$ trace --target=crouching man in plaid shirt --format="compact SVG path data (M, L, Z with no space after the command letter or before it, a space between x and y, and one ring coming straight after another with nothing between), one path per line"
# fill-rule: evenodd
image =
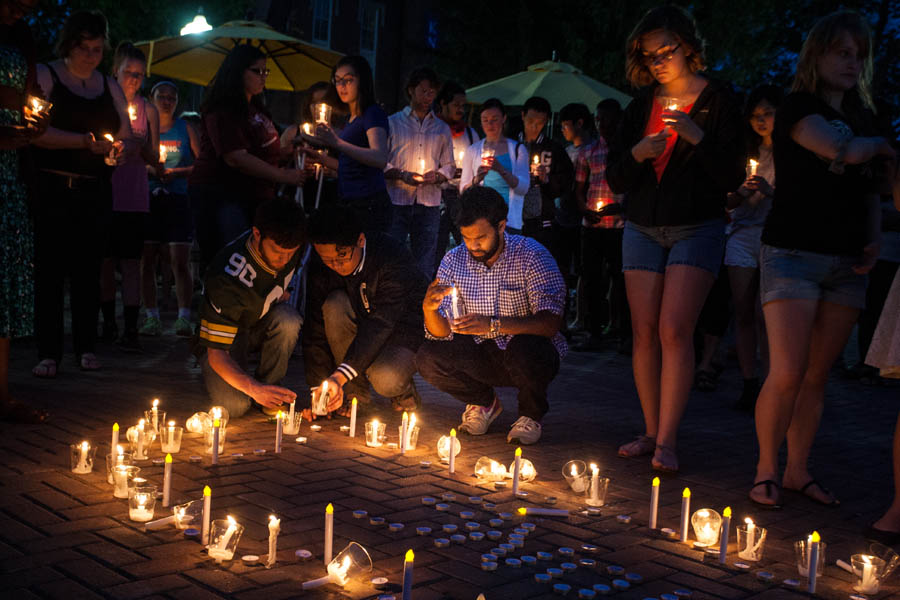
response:
M549 252L534 239L505 233L507 209L504 199L493 188L474 186L461 194L456 222L465 242L445 255L423 301L426 340L417 353L417 367L424 380L466 404L459 430L474 435L483 435L503 409L494 391L494 386L512 386L518 388L519 415L507 437L508 443L533 444L541 437L541 420L548 409L547 388L556 375L567 348L560 331L566 292L562 276Z

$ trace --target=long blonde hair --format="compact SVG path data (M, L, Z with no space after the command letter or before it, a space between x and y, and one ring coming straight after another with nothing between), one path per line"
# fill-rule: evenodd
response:
M873 62L872 36L870 28L860 15L854 11L840 10L825 16L815 23L804 42L798 59L796 71L792 86L792 92L804 92L821 95L822 87L817 71L817 60L836 45L842 33L847 33L853 38L863 58L863 64L855 89L863 105L875 113L875 107L872 94Z

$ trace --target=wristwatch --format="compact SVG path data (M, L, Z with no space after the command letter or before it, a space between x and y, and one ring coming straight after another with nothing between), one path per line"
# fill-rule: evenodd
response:
M490 318L490 329L489 331L490 335L495 335L499 334L501 325L499 318Z

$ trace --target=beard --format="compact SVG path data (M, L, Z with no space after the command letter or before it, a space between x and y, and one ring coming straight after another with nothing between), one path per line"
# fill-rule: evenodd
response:
M493 239L490 246L487 250L478 251L477 253L473 252L467 248L467 250L474 261L482 263L487 263L497 252L499 248L501 239L499 235L495 229Z

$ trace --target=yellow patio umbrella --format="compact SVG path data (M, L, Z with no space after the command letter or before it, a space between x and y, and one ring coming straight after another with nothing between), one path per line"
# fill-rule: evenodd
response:
M148 57L147 74L171 78L205 86L211 81L228 52L237 44L248 43L259 47L268 57L267 66L270 70L266 88L271 90L298 91L305 89L315 82L330 79L332 68L343 55L286 35L259 21L231 21L208 31L141 42L137 45Z
M479 104L494 96L509 106L521 106L531 96L540 96L548 100L554 113L569 103L578 102L585 103L592 112L598 102L608 98L615 98L623 107L631 101L631 97L609 86L583 74L581 70L570 64L551 60L531 65L524 71L470 88L466 92L468 102Z

